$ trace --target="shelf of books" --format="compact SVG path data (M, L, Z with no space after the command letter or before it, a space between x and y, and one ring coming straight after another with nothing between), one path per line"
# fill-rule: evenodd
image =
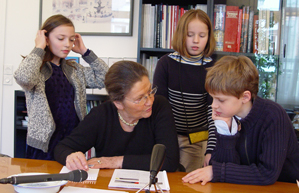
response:
M213 58L218 59L225 55L247 55L257 65L261 75L261 79L260 84L265 87L263 97L274 99L275 97L276 81L279 57L280 29L280 19L281 9L279 5L277 9L269 6L267 3L276 4L267 0L262 2L245 0L240 1L234 0L219 0L200 2L202 4L194 4L194 1L177 2L141 0L140 13L142 17L140 18L139 37L137 60L147 68L149 72L151 81L154 73L155 67L160 57L166 54L174 51L171 44L172 37L179 19L188 9L201 9L205 11L211 19L214 29L214 34L216 41L216 46Z
M232 6L221 4L215 4L214 13L214 31L216 42L217 42L216 51L249 53L278 55L279 51L278 42L279 25L274 25L279 23L280 17L280 11L272 11L268 9L263 8L258 10L254 10L252 6Z
M207 1L203 1L199 4L193 1L169 1L141 1L142 6L141 7L142 20L140 29L141 35L139 42L138 61L142 64L148 69L151 81L157 61L161 57L165 54L170 53L174 51L171 44L172 37L177 25L177 23L180 18L187 10L192 9L201 9L208 13Z
M225 55L245 55L249 57L257 67L260 75L259 86L259 96L276 101L276 95L277 77L278 73L280 40L281 10L279 3L275 6L275 1L271 2L270 1L258 2L257 4L252 1L247 5L237 5L242 4L247 1L241 1L227 0L227 4L214 4L214 31L216 42L215 54L217 55L217 59Z
M14 157L17 158L25 158L26 147L27 147L26 143L27 129L28 119L26 105L26 101L24 91L19 90L15 90L15 111L14 126L15 130L14 139ZM88 94L86 103L87 105L86 109L87 113L88 114L92 108L97 106L103 102L109 99L108 95L92 95ZM86 154L87 159L92 157L90 156L94 156L94 150L89 150Z

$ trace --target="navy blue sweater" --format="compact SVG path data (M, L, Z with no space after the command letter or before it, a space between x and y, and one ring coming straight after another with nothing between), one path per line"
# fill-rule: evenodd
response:
M293 126L288 116L283 108L275 102L257 97L254 101L252 109L244 119L241 119L241 131L233 136L227 136L221 135L216 132L217 142L215 150L212 154L211 163L213 167L213 182L219 181L224 182L242 184L264 185L273 184L276 180L295 183L299 176L299 147Z

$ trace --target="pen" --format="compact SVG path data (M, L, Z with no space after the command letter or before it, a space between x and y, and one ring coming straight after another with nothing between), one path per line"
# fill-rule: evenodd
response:
M135 180L136 181L140 179L130 178L126 178L120 177L115 179L128 180Z
M125 183L129 183L133 184L131 183L135 184L139 184L140 183L136 181L132 181L118 180L116 178L115 182ZM161 182L157 182L157 184L164 184Z
M140 183L138 182L132 181L118 180L116 178L115 182L129 183L138 184Z

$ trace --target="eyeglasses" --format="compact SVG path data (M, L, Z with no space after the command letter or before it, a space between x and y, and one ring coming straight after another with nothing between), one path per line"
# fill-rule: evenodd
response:
M139 99L135 100L133 100L125 98L127 100L136 104L143 105L147 102L149 97L151 98L152 97L156 94L158 88L156 85L155 87L151 89L152 90L148 92L147 95L146 95Z

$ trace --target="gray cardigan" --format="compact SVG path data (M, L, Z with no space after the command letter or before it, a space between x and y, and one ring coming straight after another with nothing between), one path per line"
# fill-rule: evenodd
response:
M52 68L49 62L45 63L41 69L41 67L45 51L39 48L34 48L30 54L22 61L18 68L14 73L14 77L16 81L25 91L27 110L29 120L28 124L27 139L27 144L35 148L40 149L47 153L48 150L48 145L51 137L55 129L55 125L45 92L45 82L52 74ZM75 98L74 103L77 115L82 121L86 114L86 88L98 88L100 89L104 87L104 81L105 75L108 70L108 67L106 63L100 59L91 51L89 55L82 58L91 66L89 67L84 67L74 61L71 62L71 66L67 64L65 58L61 62L61 66L65 75L74 88L75 92Z

